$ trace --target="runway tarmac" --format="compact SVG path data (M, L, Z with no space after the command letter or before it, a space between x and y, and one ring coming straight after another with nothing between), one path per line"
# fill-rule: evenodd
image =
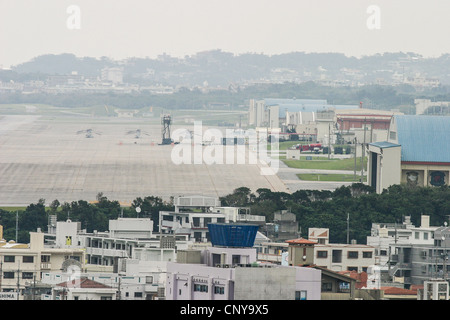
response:
M274 191L290 191L278 175L261 175L261 168L267 166L263 164L228 164L174 164L171 157L174 146L169 145L161 146L161 124L149 124L146 119L122 118L113 117L105 118L66 116L55 117L26 115L22 116L14 116L2 115L0 119L0 206L25 206L44 198L48 204L57 198L61 203L80 200L93 201L100 191L111 200L116 200L126 204L139 197L152 196L159 196L167 200L170 196L189 195L222 196L233 192L235 188L246 186L254 192L259 188L268 188ZM150 135L143 134L137 139L126 132L139 129ZM87 138L85 133L76 132L92 128L94 138Z

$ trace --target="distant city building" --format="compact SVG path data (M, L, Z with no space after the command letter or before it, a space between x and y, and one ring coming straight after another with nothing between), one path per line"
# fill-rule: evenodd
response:
M118 67L108 67L110 68L105 68L101 70L101 80L111 82L115 84L119 84L123 83L123 69Z

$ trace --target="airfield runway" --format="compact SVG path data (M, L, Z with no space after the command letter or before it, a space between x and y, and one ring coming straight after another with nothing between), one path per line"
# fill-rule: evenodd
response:
M123 118L102 118L67 116L56 117L25 115L1 115L0 120L0 206L25 206L44 198L48 204L57 198L61 203L81 200L94 201L98 193L102 192L109 199L129 203L138 197L159 196L166 200L171 196L188 195L222 196L232 193L234 189L243 186L248 187L254 192L259 188L267 188L276 191L289 192L284 182L276 175L262 175L260 171L264 164L184 164L177 165L171 159L173 145L161 146L161 124L148 124L145 119ZM125 133L139 128L143 132L139 139ZM93 129L93 138L87 138L85 133L77 134L77 131Z

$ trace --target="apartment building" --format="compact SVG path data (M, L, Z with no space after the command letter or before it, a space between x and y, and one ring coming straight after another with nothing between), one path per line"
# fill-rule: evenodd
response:
M411 216L405 216L403 223L372 223L371 235L367 237L367 244L375 247L376 264L382 266L387 266L390 258L391 246L395 244L418 245L434 245L434 232L439 226L429 226L429 215L422 215L420 226L415 226L411 220Z
M358 244L353 241L349 244L337 244L329 243L329 232L327 228L310 228L308 232L311 238L307 239L302 238L287 240L288 245L288 265L314 265L337 272L346 271L366 272L370 266L375 264L375 247L368 245Z
M321 271L313 268L293 267L258 263L256 259L256 249L252 247L257 226L233 224L216 224L211 234L212 246L199 253L195 254L196 259L190 259L190 263L168 263L166 285L166 300L291 300L320 300L321 290Z
M0 262L1 268L0 287L0 292L19 292L18 299L23 299L23 291L28 283L34 281L40 281L44 272L61 272L68 273L82 271L85 269L85 251L80 248L50 248L44 247L44 234L40 232L30 232L30 244L17 244L12 242L0 244Z
M434 238L432 244L403 244L399 243L395 244L391 244L390 249L391 253L388 268L388 272L394 282L400 282L406 289L413 285L421 285L426 281L433 279L437 279L448 280L450 269L448 261L450 250L450 228L446 225L434 230Z
M160 211L159 216L159 228L161 234L183 235L187 236L189 240L196 242L201 242L205 243L210 241L208 224L213 223L224 223L233 222L257 224L261 226L265 224L265 216L251 215L248 208L232 207L222 207L218 198L199 196L188 196L184 197L177 197L175 200L175 207L174 211Z

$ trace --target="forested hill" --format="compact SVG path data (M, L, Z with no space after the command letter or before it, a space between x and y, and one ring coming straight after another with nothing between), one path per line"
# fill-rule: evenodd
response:
M16 74L39 74L58 75L71 74L74 70L79 74L87 77L100 76L102 68L111 67L119 67L123 69L125 81L129 83L148 83L157 82L175 86L180 85L192 86L203 85L205 81L211 86L218 86L225 87L232 83L243 83L247 81L267 79L271 76L291 74L303 82L324 77L332 80L347 79L353 77L362 83L373 83L380 80L392 80L392 75L397 74L403 77L412 77L418 74L427 78L438 78L444 84L450 84L450 75L446 72L450 67L450 53L436 58L425 58L418 54L401 52L377 54L358 58L338 53L317 53L293 52L274 55L267 55L255 53L235 54L218 50L211 50L180 58L164 54L154 58L143 58L131 57L127 59L116 61L106 57L95 58L91 57L79 57L69 53L55 55L49 54L40 56L11 68Z
M266 216L266 222L272 222L274 213L280 210L288 210L295 214L303 237L307 237L308 227L330 228L330 243L345 243L347 235L347 217L349 216L350 239L355 239L358 243L365 244L373 223L402 223L405 216L411 216L412 223L419 227L421 215L430 215L430 226L439 226L449 219L450 213L450 187L428 188L410 188L400 185L393 186L378 195L369 187L363 184L354 184L350 186L343 186L333 191L303 190L292 193L273 192L268 189L259 189L253 192L247 187L236 188L233 193L220 198L222 206L249 207L252 214ZM135 209L138 205L141 209L140 217L150 217L154 222L154 230L158 231L158 214L160 210L173 210L173 204L154 196L134 199L131 208L121 208L118 201L110 200L100 192L95 203L89 203L83 200L62 204L57 200L53 200L47 207L43 198L35 204L31 204L23 210L0 210L0 223L4 228L4 238L8 240L15 239L16 213L19 219L19 242L29 242L29 232L38 229L47 230L48 214L56 214L58 221L67 219L70 214L71 221L81 221L81 227L89 232L94 230L107 231L109 219L117 219L121 214L125 217L137 217Z

